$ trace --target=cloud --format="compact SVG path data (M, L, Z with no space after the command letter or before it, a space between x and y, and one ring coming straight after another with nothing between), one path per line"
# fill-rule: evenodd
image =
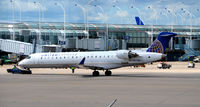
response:
M195 0L140 0L95 0L91 2L88 11L88 21L92 23L93 22L98 22L103 23L107 19L109 23L113 23L117 24L122 22L119 20L123 19L123 23L127 23L134 22L134 16L140 16L143 20L146 25L151 24L156 24L156 18L158 23L159 24L171 24L174 19L176 24L180 24L182 20L185 24L190 25L190 17L188 14L189 12L193 14L193 24L199 23L200 11L198 11L200 3ZM74 1L81 5L85 8L87 4L90 0L42 0L42 8L44 16L45 21L58 21L63 22L63 10L59 6L55 6L55 2L61 3L66 9L66 21L73 23L84 23L84 16L82 10L78 7L74 6ZM15 0L15 19L18 20L19 18L19 11L20 11L19 7L21 7L22 17L22 21L38 21L38 13L39 9L34 3L34 1L38 2L41 0ZM9 22L9 20L12 20L12 6L10 0L0 0L0 15L1 13L0 20L2 22ZM172 17L172 9L174 9L175 13L183 15L181 18L178 14L177 17ZM153 7L155 11L148 9L148 5ZM101 5L102 10L96 7ZM183 8L186 12L185 14L181 8ZM106 17L105 13L108 14L109 17ZM131 8L131 6L137 7L135 8ZM137 8L141 11L140 12L136 9ZM121 9L117 9L118 6ZM170 12L166 11L170 9ZM115 7L112 6L115 5Z
M40 6L39 2L35 2L35 3L32 1L31 1L27 0L29 1L25 0L27 1L21 0L12 0L13 2L12 2L9 0L3 0L5 1L1 1L0 6L2 11L10 11L13 9L9 7L12 7L12 5L14 2L15 11L20 11L21 8L21 12L29 12L38 11L39 6ZM48 9L44 6L41 6L41 10L45 11Z
M97 13L97 14L96 18L95 16L91 16L87 18L90 20L103 22L106 22L108 19L108 17L102 13Z
M116 16L123 17L127 17L128 16L128 12L125 10L121 10L123 11L118 11L116 12Z

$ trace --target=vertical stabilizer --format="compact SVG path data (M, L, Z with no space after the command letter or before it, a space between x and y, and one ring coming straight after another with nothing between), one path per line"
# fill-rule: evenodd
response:
M144 24L140 18L139 17L135 17L135 18L137 25L144 25Z
M147 50L147 52L153 52L160 53L164 53L164 52L168 45L171 38L177 35L176 33L168 32L161 32L158 36L157 38L153 43Z

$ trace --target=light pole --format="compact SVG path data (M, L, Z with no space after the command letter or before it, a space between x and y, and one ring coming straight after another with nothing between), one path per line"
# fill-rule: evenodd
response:
M166 22L170 21L169 20L169 19L168 15L163 12L160 13L160 14L165 16L166 18L167 16L167 21ZM166 24L167 26L167 23Z
M134 8L137 10L138 14L141 18L142 19L144 19L142 15L141 16L141 12L140 9L136 7L133 5L131 6L132 10ZM135 17L135 15L131 16L134 17ZM140 22L141 24L141 19Z
M86 10L86 17L87 29L87 39L89 39L89 32L88 19L88 10L90 3L91 3L95 0L91 0L87 3Z
M88 35L86 23L86 11L84 7L77 3L75 3L75 6L78 6L80 9L81 7L81 9L83 13L84 18L85 28L84 34L87 36Z
M98 7L101 11L103 15L104 16L105 16L105 12L102 7L98 5L95 5L93 6ZM103 21L105 24L105 19Z
M200 9L197 9L197 12L200 12ZM198 21L198 20L197 19L197 21ZM198 26L198 23L197 24Z
M173 28L174 20L174 16L175 16L173 8L172 10L167 8L165 8L165 9L168 13L172 15L172 19L171 28L171 32L173 32Z
M107 44L108 40L108 17L106 12L105 14L105 12L101 6L97 5L94 6L97 7L101 9L102 13L106 18L104 18L104 22L106 26L106 31L105 40L106 50L108 50L108 42Z
M112 6L115 7L121 12L122 12L122 9L119 7L115 5ZM121 15L121 24L123 24L123 17Z
M38 6L39 11L38 14L39 15L38 20L38 40L40 46L41 43L41 30L40 32L41 26L41 18L40 20L41 14L41 2L40 4L41 1L37 3L35 2L33 3L37 6Z
M21 7L19 3L17 2L15 2L17 5L19 9L20 13L20 24L21 22L21 15L22 17L21 11Z
M165 8L165 9L167 12L172 14L172 18L171 31L171 32L175 31L173 30L174 28L174 16L178 17L175 15L174 9L175 11L175 8L171 9ZM173 41L173 37L170 41L170 46L172 51L174 48Z
M189 11L186 9L182 9L184 8L180 9L185 13L187 12L190 16L190 31L191 35L190 36L190 41L192 38L192 16L196 16L194 15Z
M63 27L64 33L63 37L64 43L67 41L65 40L66 36L64 35L66 35L65 31L66 23L65 19L66 21L66 12L64 6L57 2L54 4L57 5L61 7L63 11L64 16L63 20L64 24Z
M15 17L15 13L13 12L15 12L14 7L15 9L14 5L15 7L14 3L15 1L14 0L10 0L12 7L12 27L13 25L12 29L13 27L12 40L15 40L15 30L14 32L15 28L14 27L15 23L14 25L15 21L14 23L15 19L14 21Z
M169 13L171 13L173 18L172 19L171 32L173 32L174 27L175 23L174 18L175 16L177 19L177 14L175 12L176 7L175 7L171 9L165 8L168 12Z
M179 16L181 20L180 24L183 25L183 16L180 14L179 13L175 13L175 15L179 15L177 17ZM177 22L178 24L178 20L177 18Z
M131 8L135 8L137 11L139 16L142 17L140 9L136 7L133 5L132 4Z
M149 9L152 9L152 21L153 23L153 18L155 15L156 21L156 25L157 23L157 12L152 6L148 6Z
M151 39L151 45L153 42L153 35L154 33L153 26L154 28L153 21L154 23L153 19L154 15L156 19L156 25L157 23L157 18L156 14L157 14L155 9L150 6L148 6L148 9L152 9L152 23L151 32L152 30Z

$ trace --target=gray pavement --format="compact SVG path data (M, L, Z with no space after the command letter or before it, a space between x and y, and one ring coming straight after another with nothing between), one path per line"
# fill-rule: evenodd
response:
M113 107L200 107L200 73L163 73L149 72L142 73L134 72L127 73L119 73L114 75L110 77L104 76L96 77L92 77L90 73L86 74L43 74L23 75L1 74L0 77L0 107L105 107L111 103L114 99L118 99L117 100Z

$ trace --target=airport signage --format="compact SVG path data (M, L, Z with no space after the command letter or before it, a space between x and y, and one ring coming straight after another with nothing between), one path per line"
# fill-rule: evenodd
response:
M130 40L130 36L124 36L124 40Z
M61 45L65 45L66 43L66 41L59 41L58 44Z

